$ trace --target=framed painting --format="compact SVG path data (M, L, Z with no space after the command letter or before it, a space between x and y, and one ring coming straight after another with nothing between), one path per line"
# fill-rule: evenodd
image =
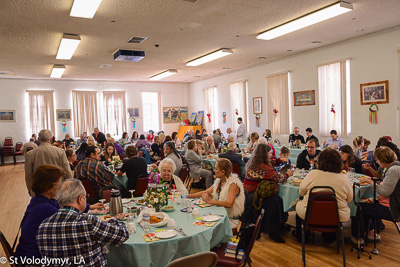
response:
M16 111L14 110L0 110L0 122L16 122Z
M262 114L262 97L257 97L253 98L253 113L256 114Z
M303 91L293 92L294 96L294 106L300 106L311 105L315 105L315 90L306 90L308 91Z
M197 113L195 112L194 111L191 115L189 120L191 125L195 122Z
M129 108L127 109L128 111L129 118L135 117L136 118L140 118L140 110L137 106L136 108Z
M204 111L198 111L196 119L196 125L201 125L203 117Z
M57 121L70 121L71 119L71 109L57 109L56 111L56 115Z
M381 81L362 84L360 84L360 93L361 105L381 104L385 103L389 103L389 91L388 80L384 81Z
M186 106L182 106L184 107L163 107L163 123L179 123L187 119L188 119L188 107Z

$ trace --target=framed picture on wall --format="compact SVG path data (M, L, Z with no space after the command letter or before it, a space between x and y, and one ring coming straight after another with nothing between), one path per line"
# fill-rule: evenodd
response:
M70 121L71 119L71 109L57 109L56 111L56 115L57 121Z
M308 91L303 91L293 92L294 96L294 106L300 106L311 105L315 105L315 90L306 90Z
M196 125L201 125L203 117L204 111L198 111L196 119Z
M129 118L135 117L136 118L140 118L140 110L137 106L136 108L129 108L127 109L128 111Z
M195 122L197 114L196 112L192 112L192 113L189 120L191 125L192 124Z
M0 122L16 122L16 111L14 110L0 110Z
M262 114L262 97L257 97L253 98L253 113L256 114Z
M187 119L188 119L188 107L186 106L182 106L184 107L163 107L163 123L179 123Z
M373 82L370 83L360 84L360 93L361 105L381 104L385 103L389 103L389 91L388 80L385 81Z

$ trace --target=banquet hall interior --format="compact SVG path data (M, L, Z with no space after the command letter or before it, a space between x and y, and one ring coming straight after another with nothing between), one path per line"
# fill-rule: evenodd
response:
M332 147L337 155L345 153L334 141L341 140L356 151L356 138L362 137L369 159L352 155L366 165L377 161L374 151L379 150L379 138L400 146L400 0L349 0L345 1L323 0L103 0L87 0L82 11L73 12L73 6L80 0L45 0L41 1L5 0L0 2L0 131L1 162L0 169L0 230L12 246L31 197L26 184L26 160L37 148L23 155L19 144L24 146L43 129L51 130L54 141L60 140L64 150L67 133L74 140L71 144L75 153L79 149L76 143L85 132L90 137L96 128L124 148L121 158L127 157L125 153L127 147L134 144L133 133L143 134L150 143L148 134L150 130L157 136L172 136L174 131L183 145L171 139L180 155L186 157L190 139L184 139L190 128L200 132L192 136L201 141L205 128L203 147L207 147L207 141L212 135L215 150L224 153L231 132L246 163L251 163L257 148L252 142L253 132L264 138L278 160L282 147L289 147L293 170L300 156L314 143L296 141L299 134L306 138L310 132L319 139L318 154ZM275 242L270 234L262 232L251 250L251 266L302 266L302 244L296 240L296 200L301 195L290 174L278 190L290 183L290 197L278 191L288 218L284 226L290 229L279 233L286 243ZM347 266L399 266L400 233L393 222L385 220L378 226L380 239L376 244L379 255L372 253L372 260L364 252L357 260L357 250L352 242L352 219L343 223ZM343 266L342 249L336 254L336 242L328 242L316 231L305 246L307 266ZM184 183L192 194L207 189L204 174L198 183L192 169L186 174ZM217 176L222 165L217 155L203 156L202 169ZM306 19L330 7L339 7L345 10L335 16L327 12L321 14L322 21L311 23ZM218 206L221 220L211 228L196 226L205 231L224 223L229 227L231 216ZM165 146L163 142L159 158L151 153L151 163L156 164L164 158ZM143 243L142 236L130 236L128 243L110 250L112 255L136 238ZM242 180L248 180L248 164L241 169ZM374 249L373 237L364 248L368 253ZM212 250L211 243L199 245L197 252L203 252L205 247ZM128 135L128 144L120 144L125 131ZM355 216L357 207L352 200L351 214ZM179 234L166 242L185 238ZM0 258L7 255L0 247ZM188 256L181 252L175 259ZM83 14L94 6L92 14ZM292 22L301 22L296 26L287 26ZM12 150L6 148L12 138ZM116 256L108 265L115 266ZM215 135L221 136L221 141L216 142ZM373 183L364 187L373 190ZM139 150L139 157L147 154ZM207 208L199 210L202 216ZM369 176L363 172L360 177Z

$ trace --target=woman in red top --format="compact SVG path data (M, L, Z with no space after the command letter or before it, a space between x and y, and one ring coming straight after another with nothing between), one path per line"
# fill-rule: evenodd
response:
M262 180L268 180L272 181L276 183L284 183L293 173L292 169L288 171L284 174L278 174L273 167L271 161L272 149L268 144L264 144L260 143L256 147L250 159L246 165L246 173L244 183L244 188L248 190L248 192L254 192L259 184Z
M149 130L149 132L147 136L147 139L149 143L153 143L155 135L154 136L154 131L153 130Z

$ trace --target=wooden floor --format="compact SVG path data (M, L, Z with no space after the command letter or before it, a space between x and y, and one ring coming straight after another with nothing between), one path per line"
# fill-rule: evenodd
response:
M28 195L24 178L24 164L19 164L15 165L11 164L7 164L4 166L0 166L0 201L1 205L0 214L0 229L5 235L9 242L13 242L23 215L30 198ZM254 267L261 266L302 266L301 255L301 246L289 232L281 236L286 240L286 244L279 244L271 241L267 235L262 235L262 238L256 242L251 255ZM392 223L385 222L386 229L381 232L382 242L378 243L377 247L380 254L377 256L373 255L373 259L369 260L367 256L363 255L358 260L355 252L350 252L351 245L346 245L346 250L347 266L361 267L368 266L400 266L400 236ZM315 242L306 246L306 257L308 266L316 266L320 267L331 266L342 266L342 254L336 254L336 246L327 244L323 242L318 234L316 234ZM290 212L289 224L294 225L294 214ZM4 252L0 247L0 257L5 256ZM367 250L372 250L373 245L369 243ZM348 224L345 235L349 235Z

